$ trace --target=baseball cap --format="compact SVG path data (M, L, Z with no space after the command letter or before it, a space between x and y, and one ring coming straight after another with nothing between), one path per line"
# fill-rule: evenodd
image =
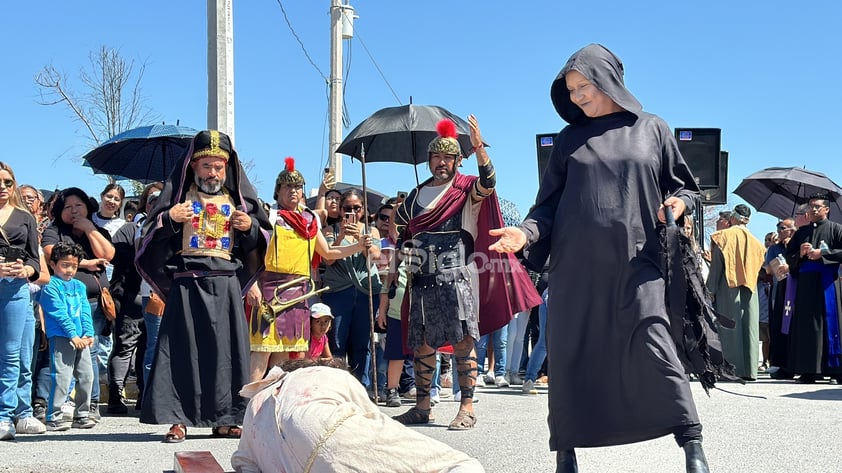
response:
M311 317L315 318L319 318L327 316L333 319L334 317L329 306L323 303L315 303L310 308L310 313Z

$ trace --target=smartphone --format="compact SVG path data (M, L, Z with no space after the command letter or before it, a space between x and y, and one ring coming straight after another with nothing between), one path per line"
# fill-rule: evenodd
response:
M17 247L9 247L6 252L5 259L6 257L6 262L14 262L19 259L23 260L26 259L26 255L25 251L21 248Z
M345 222L348 223L357 223L356 214L357 213L351 212L345 212L344 217Z
M401 199L405 199L407 195L407 193L405 192L399 192L398 194L398 198Z

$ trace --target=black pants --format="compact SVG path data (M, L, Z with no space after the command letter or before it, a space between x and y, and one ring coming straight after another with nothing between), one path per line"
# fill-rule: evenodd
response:
M109 380L109 402L116 404L122 396L122 392L128 379L133 358L145 327L142 315L137 317L120 314L115 321L114 345L109 360L108 376ZM142 383L142 374L136 378Z
M677 426L673 431L677 443L679 447L683 447L687 442L695 440L702 441L702 426L701 423Z

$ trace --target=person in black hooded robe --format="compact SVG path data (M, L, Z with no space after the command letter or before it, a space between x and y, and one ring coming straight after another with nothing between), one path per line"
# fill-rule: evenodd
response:
M556 110L568 124L558 135L533 208L520 226L491 231L501 239L489 249L505 252L524 250L531 267L541 267L549 256L549 293L547 329L549 404L550 448L557 452L557 472L578 472L574 448L607 446L644 441L672 433L685 452L688 472L709 472L701 446L702 430L688 380L674 341L665 301L665 284L661 266L662 248L657 224L665 222L664 210L670 211L677 220L692 213L699 192L691 172L681 156L669 126L661 118L645 112L623 83L623 66L620 59L602 45L592 44L573 54L552 84L551 95Z
M155 424L173 424L164 441L181 442L186 436L186 426L213 427L212 436L238 437L247 401L238 394L243 385L249 383L249 338L242 298L263 268L269 220L244 172L228 136L215 130L198 132L180 164L172 173L144 224L143 241L136 257L137 269L166 304L160 327L157 349L143 399L141 422Z

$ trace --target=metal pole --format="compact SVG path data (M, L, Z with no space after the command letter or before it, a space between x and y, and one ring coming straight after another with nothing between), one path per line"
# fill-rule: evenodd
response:
M366 263L368 283L368 293L370 317L370 332L372 383L375 404L379 401L379 391L377 381L377 366L374 305L373 299L371 265L372 266L370 249L366 253ZM365 147L362 143L360 156L361 160L361 170L364 218L364 234L371 234L368 216L368 211L366 173Z
M233 40L233 0L207 0L208 31L208 118L207 123L209 129L214 129L224 132L230 137L232 145L235 141L234 130L234 67Z
M328 165L338 182L342 182L342 160L341 155L337 155L335 151L341 143L342 137L342 104L343 100L342 87L342 7L339 0L331 0L330 14L331 18L330 68L329 99L329 136Z

